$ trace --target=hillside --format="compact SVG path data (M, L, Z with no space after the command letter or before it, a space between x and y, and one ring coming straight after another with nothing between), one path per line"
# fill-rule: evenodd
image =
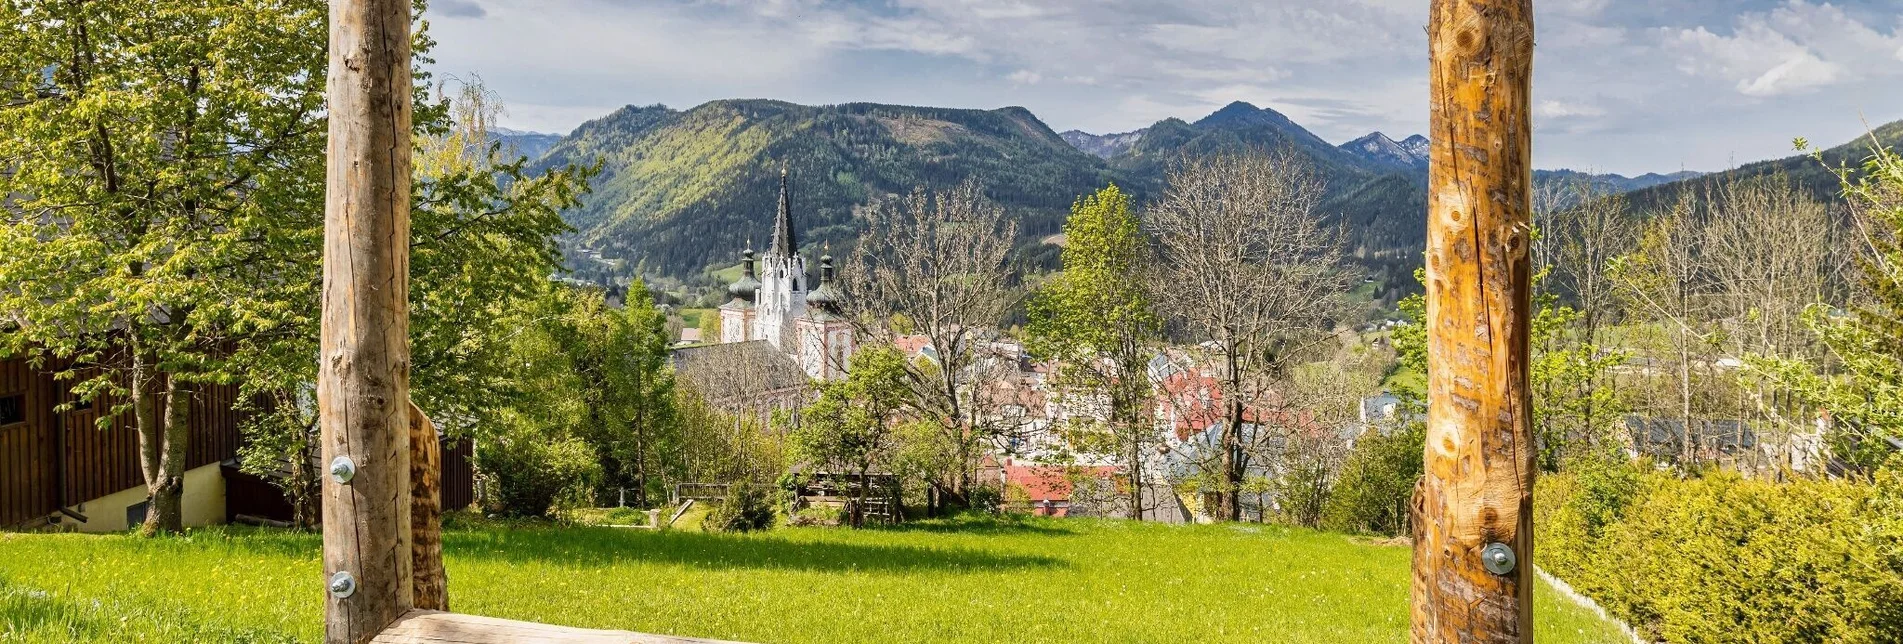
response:
M594 192L570 218L584 241L611 258L625 258L643 265L646 271L685 277L729 262L743 246L765 244L777 194L777 170L784 164L793 177L793 206L808 245L849 244L856 236L855 208L878 196L904 193L919 185L943 187L978 177L989 195L1010 210L1027 238L1055 233L1074 197L1110 182L1115 177L1101 160L1077 150L1025 109L967 110L864 104L805 106L769 100L727 100L678 111L663 106L629 107L579 127L537 162L542 166L603 161Z
M1825 150L1821 154L1821 160L1805 154L1748 164L1729 171L1707 174L1685 180L1651 186L1631 192L1629 202L1636 211L1666 207L1688 191L1703 192L1725 182L1775 175L1787 176L1800 188L1818 199L1833 202L1842 200L1839 180L1828 168L1860 165L1868 156L1872 144L1876 142L1893 149L1903 146L1903 121L1897 121L1873 129L1870 134Z
M868 104L806 106L772 100L722 100L681 111L659 105L625 108L583 125L553 144L537 165L602 162L595 190L569 218L579 231L575 240L604 258L625 260L642 273L687 278L730 264L743 246L765 244L777 194L777 171L784 164L793 176L793 205L808 246L851 246L861 225L854 211L877 197L905 192L917 186L944 187L975 177L1018 221L1027 248L1058 231L1073 199L1113 181L1135 194L1141 203L1161 196L1167 168L1182 158L1214 153L1267 149L1292 150L1307 158L1328 186L1323 211L1346 229L1353 256L1380 285L1384 299L1417 287L1411 277L1425 243L1426 138L1416 135L1398 142L1378 132L1337 147L1276 111L1237 101L1193 122L1172 117L1132 132L1098 135L1073 130L1058 135L1025 108L974 110ZM1536 172L1536 184L1590 179L1604 191L1655 194L1687 183L1690 173L1629 177L1560 170ZM512 132L510 142L525 150L546 142L545 135ZM1025 254L1030 265L1049 266L1056 254L1048 248ZM1903 127L1892 125L1882 130L1894 138ZM1790 168L1821 170L1785 159ZM1756 173L1764 163L1739 170Z

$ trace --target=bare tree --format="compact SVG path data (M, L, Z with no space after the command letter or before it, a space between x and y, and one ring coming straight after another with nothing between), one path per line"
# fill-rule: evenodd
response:
M1784 176L1723 183L1705 201L1711 213L1702 240L1714 288L1715 308L1728 352L1738 358L1753 356L1777 359L1817 360L1823 357L1822 346L1802 322L1803 312L1813 304L1842 302L1845 295L1845 255L1839 251L1837 224L1828 207L1797 190ZM1808 432L1808 411L1791 409L1793 402L1752 371L1744 371L1733 384L1737 417L1759 419L1759 439L1787 444L1793 432Z
M1268 400L1276 380L1285 377L1290 358L1315 342L1325 342L1351 278L1343 269L1340 233L1322 226L1316 209L1324 193L1322 180L1301 157L1285 152L1209 156L1183 161L1170 171L1165 196L1147 213L1146 222L1158 244L1159 260L1151 280L1152 300L1187 340L1203 343L1220 365L1218 378L1226 413L1221 442L1219 517L1240 519L1240 486L1249 463L1242 436L1246 410Z
M1676 380L1677 413L1683 428L1679 449L1683 467L1694 466L1697 456L1693 418L1696 390L1693 384L1694 369L1710 368L1706 353L1711 337L1706 325L1710 285L1700 242L1707 214L1692 195L1685 194L1667 210L1653 214L1634 253L1615 259L1610 275L1615 285L1661 329L1667 338Z
M1019 297L1014 270L1007 260L1018 230L1006 217L1003 208L986 199L974 181L943 191L916 190L908 196L878 200L863 210L867 229L841 279L847 294L840 307L866 342L891 345L907 338L921 339L932 349L931 359L907 361L908 407L922 419L934 423L952 448L956 472L946 472L939 484L954 496L961 496L972 481L983 447L1022 429L1024 415L1009 413L1009 397L996 395L992 388L976 387L1010 366L995 350L990 338Z

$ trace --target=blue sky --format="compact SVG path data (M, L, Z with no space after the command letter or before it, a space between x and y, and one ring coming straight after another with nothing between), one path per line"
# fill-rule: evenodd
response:
M429 15L441 74L481 76L509 106L505 126L561 133L623 105L663 103L681 109L719 98L772 98L811 104L863 101L978 108L1025 105L1058 131L1125 132L1173 115L1192 120L1236 99L1273 107L1337 144L1378 129L1397 139L1426 130L1426 0L433 0ZM1871 126L1903 118L1903 0L1534 0L1538 14L1535 92L1537 165L1627 173L1710 170L1790 154L1794 136L1829 145L1848 140Z

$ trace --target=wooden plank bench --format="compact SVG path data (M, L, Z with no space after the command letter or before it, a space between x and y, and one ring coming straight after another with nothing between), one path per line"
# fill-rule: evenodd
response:
M584 629L420 609L410 611L371 640L371 644L520 644L525 643L616 644L719 644L726 641L717 640L645 634L627 631Z

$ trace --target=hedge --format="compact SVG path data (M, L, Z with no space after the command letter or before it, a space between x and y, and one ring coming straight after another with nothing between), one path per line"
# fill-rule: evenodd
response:
M1903 642L1903 469L1894 465L1868 481L1800 480L1782 483L1744 479L1734 473L1714 472L1691 480L1621 464L1588 464L1568 473L1542 477L1535 496L1536 559L1546 570L1562 578L1651 639L1672 642Z

